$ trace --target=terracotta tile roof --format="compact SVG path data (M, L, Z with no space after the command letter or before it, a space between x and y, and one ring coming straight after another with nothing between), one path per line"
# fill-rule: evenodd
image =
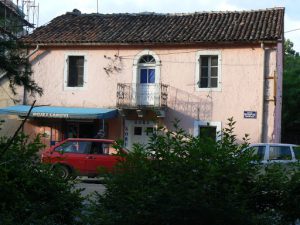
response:
M128 14L82 14L77 10L54 18L50 23L35 30L31 35L22 38L23 41L29 43L54 43L52 44L73 43L128 44L163 43L186 43L209 42L250 42L265 41L269 40L274 41L282 39L283 31L284 8L272 8L263 10L249 11L219 12L208 12L185 14L160 14L150 13Z

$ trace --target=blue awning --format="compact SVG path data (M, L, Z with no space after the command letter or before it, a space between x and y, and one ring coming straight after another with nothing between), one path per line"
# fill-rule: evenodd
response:
M77 119L104 119L113 118L117 116L117 109L95 108L89 108L69 107L65 107L45 106L34 106L31 112L30 117L49 118L54 118ZM31 106L27 105L15 105L17 106L12 106L4 108L0 108L0 114L9 114L13 115L26 116L29 111Z

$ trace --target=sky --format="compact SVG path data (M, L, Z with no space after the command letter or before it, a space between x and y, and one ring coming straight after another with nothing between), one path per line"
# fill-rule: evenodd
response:
M294 49L298 52L300 52L300 0L97 0L35 0L36 5L39 4L39 26L44 25L57 16L70 12L75 8L79 10L83 13L96 13L98 4L98 12L103 14L110 13L134 13L145 12L168 13L187 13L209 11L231 11L250 10L263 9L275 7L285 7L285 38L291 40L294 44Z

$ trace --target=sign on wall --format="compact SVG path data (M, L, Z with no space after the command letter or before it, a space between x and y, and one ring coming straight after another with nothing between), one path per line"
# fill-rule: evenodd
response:
M256 119L257 117L257 111L244 111L244 118L249 119Z
M56 118L69 118L69 114L53 113L39 112L36 112L32 113L32 116L35 117L41 117Z

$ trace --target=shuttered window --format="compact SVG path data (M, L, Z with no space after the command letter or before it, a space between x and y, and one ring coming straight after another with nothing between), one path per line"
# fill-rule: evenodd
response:
M218 56L200 56L200 60L199 58L200 64L200 77L199 88L214 88L218 87Z

